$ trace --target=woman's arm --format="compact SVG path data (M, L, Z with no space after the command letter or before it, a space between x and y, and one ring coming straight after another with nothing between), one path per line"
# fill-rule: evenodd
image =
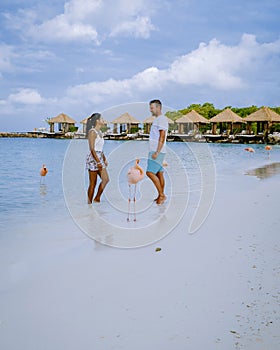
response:
M104 162L107 167L108 165L108 163L106 157L104 153L102 153L103 159Z
M93 157L97 163L97 167L99 168L100 166L102 169L102 165L95 151L95 141L97 136L94 130L90 130L88 135L88 139L89 147L91 153Z

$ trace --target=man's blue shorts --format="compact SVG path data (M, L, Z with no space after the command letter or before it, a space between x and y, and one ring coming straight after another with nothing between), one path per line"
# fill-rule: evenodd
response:
M152 154L156 153L154 151L150 151L152 152L149 152L148 159L147 168L147 172L151 172L155 174L163 171L163 162L165 155L165 153L159 153L156 159L152 159Z

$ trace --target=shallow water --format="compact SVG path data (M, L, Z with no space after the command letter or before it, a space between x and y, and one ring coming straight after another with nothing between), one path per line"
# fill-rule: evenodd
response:
M0 170L0 191L1 195L0 212L0 217L1 229L5 229L7 234L14 226L49 220L50 216L54 221L58 217L65 208L61 183L62 167L65 152L67 148L68 142L60 140L36 139L22 139L2 138L0 142L1 165ZM45 162L49 171L46 178L41 178L39 173L43 163Z
M246 176L247 175L255 176L260 179L265 179L280 174L280 164L279 162L275 162L273 163L267 164L263 166L255 168L256 169L251 169L246 172Z
M64 199L63 175L72 176L65 167L64 162L67 154L70 158L70 162L77 165L79 159L80 173L84 175L81 198L86 200L87 175L84 169L84 161L87 151L87 140L75 140L81 149L78 155L69 155L69 147L73 141L65 140L13 138L1 138L0 145L1 166L0 171L0 226L2 233L7 234L15 228L29 226L33 224L43 225L52 222L69 221L69 213ZM175 185L180 188L180 174L186 174L189 216L193 216L203 189L211 188L215 192L215 187L229 186L239 188L250 186L257 186L258 177L270 181L279 181L279 173L277 163L280 159L280 147L274 146L270 154L264 149L264 145L253 145L255 153L244 152L244 145L185 143L169 142L168 147L166 177L166 190L169 200L174 186L174 176L179 175ZM104 203L117 199L123 204L123 212L122 219L126 219L128 189L126 181L126 170L133 164L134 156L126 159L124 154L130 150L132 155L138 156L142 154L141 166L145 169L147 141L133 141L129 143L122 141L106 141L105 146L105 152L111 163L108 168L111 181L103 198ZM153 190L147 178L144 184L140 185L136 193L138 210L143 212L142 201L144 206L150 207L150 195L143 190L148 187L148 192ZM44 162L49 171L45 178L40 178L39 171ZM249 180L244 174L256 174L256 179ZM74 193L78 184L72 183L70 191ZM113 211L109 212L104 214L113 218ZM269 172L270 177L264 175L264 171Z

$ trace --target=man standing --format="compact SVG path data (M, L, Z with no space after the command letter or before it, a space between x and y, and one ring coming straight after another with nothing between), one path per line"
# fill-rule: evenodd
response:
M149 104L151 113L155 118L152 124L150 132L149 141L149 149L148 162L146 174L152 181L156 188L158 192L158 196L155 200L157 204L162 204L166 199L164 191L165 182L163 172L163 161L165 156L166 150L166 140L168 128L168 121L166 117L162 113L162 105L160 100L152 100Z

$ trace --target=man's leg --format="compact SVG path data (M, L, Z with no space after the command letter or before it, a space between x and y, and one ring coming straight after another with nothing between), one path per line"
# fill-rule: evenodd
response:
M157 204L162 204L166 199L166 197L164 193L165 182L164 178L163 171L159 171L157 174L157 176L159 180L160 186L161 184L162 193L163 194L159 195L156 201Z
M161 185L162 191L164 193L165 184L164 173L163 171L159 171L157 174L157 176L159 180Z
M159 171L156 175L158 177L161 187L163 193L164 193L165 183L164 174L163 176L163 171ZM154 201L158 201L159 199L159 194L158 197L154 199Z
M158 192L158 196L156 200L157 204L161 204L165 201L166 197L163 191L163 190L161 182L162 180L161 175L159 179L158 175L148 171L146 173L147 175L152 181L156 188Z
M147 171L146 174L152 181L156 188L158 192L159 197L161 194L162 196L162 189L160 181L157 175L149 171Z

